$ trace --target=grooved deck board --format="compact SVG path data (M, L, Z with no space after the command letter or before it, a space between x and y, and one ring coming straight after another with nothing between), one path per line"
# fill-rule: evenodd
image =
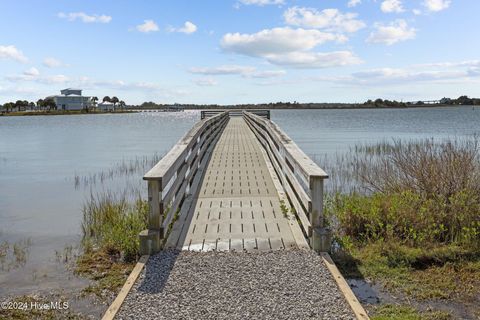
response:
M252 131L241 117L231 117L226 127L214 149L203 180L187 231L184 242L179 244L178 248L191 251L230 250L276 250L291 247L296 247L296 242L291 230L288 220L281 211L279 198L259 143Z

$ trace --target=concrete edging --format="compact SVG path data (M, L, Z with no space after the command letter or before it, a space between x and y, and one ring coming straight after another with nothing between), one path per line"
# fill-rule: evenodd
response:
M322 258L324 263L332 275L335 280L337 285L347 301L351 308L356 318L360 320L366 320L370 319L368 314L358 300L348 284L327 252L321 252L320 254Z
M115 299L109 307L102 318L102 320L113 320L131 289L133 286L148 260L150 256L148 255L142 255L139 260L130 274L122 288Z

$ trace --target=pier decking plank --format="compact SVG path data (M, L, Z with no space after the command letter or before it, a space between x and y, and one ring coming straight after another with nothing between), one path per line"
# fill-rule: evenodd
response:
M183 242L177 244L177 248L190 251L231 250L274 250L297 246L295 238L292 233L288 220L281 211L280 200L269 170L261 149L261 145L242 117L231 117L214 149L203 180L194 209L191 212L191 221L186 232Z

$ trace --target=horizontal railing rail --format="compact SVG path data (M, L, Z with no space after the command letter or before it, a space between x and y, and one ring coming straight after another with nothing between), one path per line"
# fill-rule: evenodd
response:
M232 109L230 110L202 110L201 113L201 119L203 119L208 118L223 112L228 112L230 117L235 116L243 116L243 110L239 109ZM263 110L249 110L249 112L254 114L265 118L270 119L270 110L266 109L265 110L261 109Z
M266 151L275 171L279 178L285 192L305 234L310 240L310 244L313 249L320 251L328 251L330 244L330 236L328 231L325 227L323 212L323 189L324 181L329 176L316 164L273 122L267 119L261 117L249 111L243 111L243 117Z
M187 134L149 171L145 174L144 178L148 183L148 197L149 207L148 230L144 230L140 235L140 248L141 254L150 254L159 251L168 229L171 224L177 217L187 196L193 192L192 188L199 187L192 184L201 166L206 164L209 153L207 152L215 143L229 119L229 113L222 112L197 122Z

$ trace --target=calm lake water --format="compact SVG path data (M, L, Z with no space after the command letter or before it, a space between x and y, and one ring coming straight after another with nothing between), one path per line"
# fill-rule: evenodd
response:
M30 240L26 262L19 266L9 266L5 260L0 268L0 297L7 294L28 292L33 290L77 287L83 284L83 280L71 276L57 260L55 251L62 252L66 246L77 245L80 238L81 211L82 205L92 192L99 189L109 189L124 190L127 185L145 186L141 179L144 172L141 166L126 178L117 173L125 169L123 165L136 160L136 164L151 156L165 154L176 142L201 116L196 110L176 113L151 113L100 115L15 117L0 117L0 244ZM272 117L308 155L322 155L345 151L357 142L371 142L395 138L455 137L480 133L480 108L457 107L453 108L437 108L361 110L286 110L272 111ZM99 183L102 173L106 175L105 182Z

